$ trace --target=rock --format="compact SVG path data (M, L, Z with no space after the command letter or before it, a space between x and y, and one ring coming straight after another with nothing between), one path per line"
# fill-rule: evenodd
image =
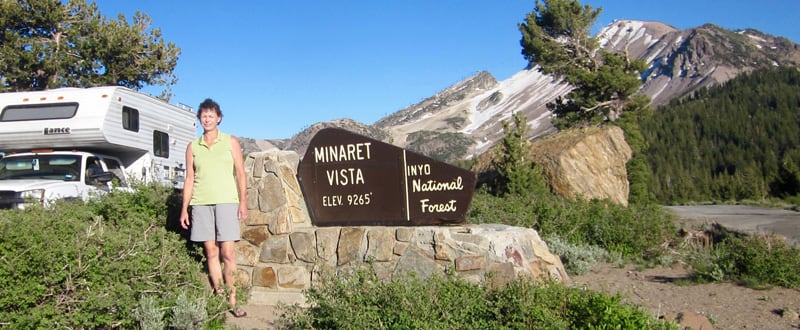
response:
M678 312L674 318L667 318L668 321L673 321L679 324L680 329L707 330L713 330L714 328L708 318L702 314L690 311L682 311Z
M627 175L626 163L632 156L632 150L625 140L621 127L608 126L590 127L568 130L533 141L530 147L531 157L535 163L541 165L553 191L565 198L606 199L621 205L627 206L628 202L629 186Z

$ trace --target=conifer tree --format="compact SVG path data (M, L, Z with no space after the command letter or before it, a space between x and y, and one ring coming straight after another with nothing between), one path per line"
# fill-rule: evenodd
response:
M633 158L628 164L629 181L631 186L629 199L633 202L647 202L655 199L649 188L651 177L643 152L648 147L639 129L639 118L649 116L649 97L637 93L641 85L640 75L647 68L644 61L631 59L625 54L612 53L601 48L597 39L590 36L589 31L602 10L582 5L577 0L537 0L534 11L527 14L524 22L518 25L522 38L520 42L523 55L531 67L537 67L544 73L554 75L574 87L565 97L560 97L546 106L556 115L551 121L559 129L614 121L624 130L626 139L633 150Z
M506 194L525 195L533 194L538 195L549 192L540 167L533 163L529 155L529 143L527 139L527 120L521 113L513 113L513 127L508 122L503 121L504 136L494 158L493 164L499 175L496 185L500 193Z
M640 102L633 97L641 85L640 75L647 66L643 60L632 60L625 54L612 53L600 48L597 39L590 36L589 31L602 9L593 9L590 5L582 6L577 0L537 0L535 8L518 27L522 35L521 43L523 55L531 67L538 66L542 72L559 77L574 87L568 95L549 104L548 107L557 117L552 121L557 127L562 128L598 123L606 120L615 121L626 111L636 111L642 106L647 106L647 102Z
M165 86L162 97L168 98L169 87L177 81L174 71L180 51L175 45L162 39L160 29L150 28L151 20L146 14L137 12L129 23L121 13L116 20L110 20L100 14L95 3L87 4L85 0L54 1L50 0L2 0L0 4L0 92L9 91L39 90L61 87L86 87L102 85L119 85L138 90L147 85Z

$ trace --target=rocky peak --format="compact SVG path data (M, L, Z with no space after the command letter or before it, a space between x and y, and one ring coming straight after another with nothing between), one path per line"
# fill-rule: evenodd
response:
M422 101L381 119L373 125L380 128L386 128L411 123L436 113L440 110L448 107L472 96L478 91L483 91L492 88L498 84L496 80L488 71L482 71L445 89Z
M388 142L389 136L386 131L379 128L364 124L348 118L343 118L325 122L320 122L312 125L295 135L285 143L284 150L290 150L295 151L300 155L304 155L307 148L311 140L318 131L323 129L332 127L345 129L352 132L363 135L368 136L381 141Z
M608 50L627 53L631 58L643 59L649 64L649 68L642 76L644 83L641 91L651 97L654 105L666 104L671 98L684 96L699 88L723 83L741 73L772 66L790 65L797 66L800 61L800 50L797 45L785 38L774 37L751 29L736 31L727 30L712 24L708 24L695 28L680 30L663 23L625 20L613 22L597 34L602 46Z
M412 150L423 152L430 150L440 154L442 149L448 149L439 145L443 141L457 144L447 156L436 158L445 161L450 161L474 157L483 153L503 137L502 121L510 121L512 114L519 112L528 119L529 131L534 137L554 131L546 104L571 89L565 84L550 76L542 74L535 68L529 68L521 71L510 78L498 83L487 73L481 73L451 87L422 102L405 109L388 119L379 121L375 126L384 128L391 133L393 144L403 147L413 146Z

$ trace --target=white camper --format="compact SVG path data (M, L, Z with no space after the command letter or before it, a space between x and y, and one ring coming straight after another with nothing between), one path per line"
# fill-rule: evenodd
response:
M158 182L182 188L185 169L185 147L195 136L196 118L191 109L176 106L123 87L110 86L89 88L68 88L31 92L0 93L0 151L6 154L0 161L0 208L23 208L27 202L42 202L46 204L57 199L86 198L93 191L128 186L132 181L145 183Z

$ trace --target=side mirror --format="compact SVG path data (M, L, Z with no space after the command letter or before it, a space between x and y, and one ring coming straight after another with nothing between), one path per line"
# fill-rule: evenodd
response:
M101 172L101 173L90 175L90 180L104 184L109 182L113 180L115 177L114 173L110 172Z

